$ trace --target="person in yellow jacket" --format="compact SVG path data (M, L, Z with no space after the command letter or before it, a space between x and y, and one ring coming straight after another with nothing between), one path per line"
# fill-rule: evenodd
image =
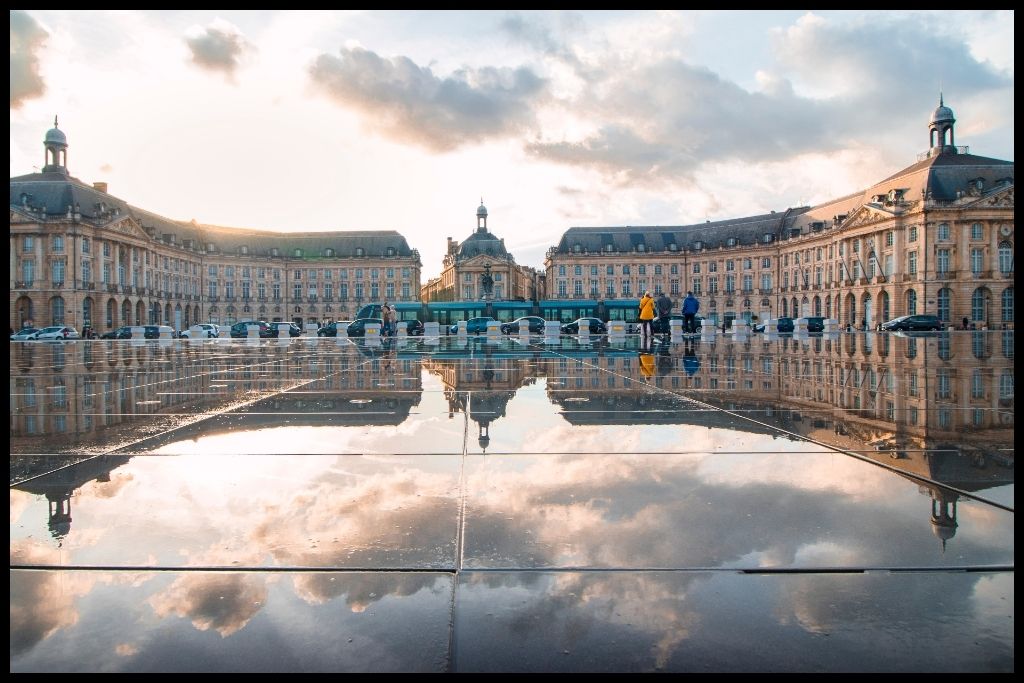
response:
M652 322L655 317L655 302L649 291L646 291L641 299L639 303L639 318L641 325L641 333L643 337L648 337L652 336Z

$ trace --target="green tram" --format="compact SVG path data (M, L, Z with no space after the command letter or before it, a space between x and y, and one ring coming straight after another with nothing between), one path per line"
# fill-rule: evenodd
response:
M524 316L538 316L547 320L569 323L583 317L595 317L605 322L618 321L634 324L638 322L639 299L592 300L584 299L564 299L558 300L523 301L458 301L421 303L417 302L401 302L392 304L396 312L396 317L399 321L418 320L422 322L438 322L443 330L459 321L479 317L491 317L501 322L508 322ZM381 314L381 304L367 304L359 309L356 318L379 318Z

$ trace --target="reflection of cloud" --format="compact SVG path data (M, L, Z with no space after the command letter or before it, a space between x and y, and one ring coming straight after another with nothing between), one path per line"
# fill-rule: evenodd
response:
M90 592L96 581L94 576L72 572L11 570L9 574L10 580L10 653L12 657L29 651L38 643L52 635L60 629L69 627L77 623L79 616L75 606L77 598ZM51 551L39 544L25 540L11 543L11 566L42 563L49 558Z
M107 481L102 481L94 480L83 486L79 495L91 495L97 498L113 498L120 494L122 489L134 480L134 475L129 472L124 474L119 473Z
M247 574L190 574L177 579L168 589L150 598L149 602L158 616L165 617L172 614L190 619L194 627L203 631L213 628L223 637L227 637L244 627L259 610L266 599L267 589L264 577Z
M39 72L39 51L49 34L26 12L19 10L10 10L10 108L19 109L26 100L39 97L45 92L45 84Z
M534 116L531 105L544 94L545 81L524 66L517 69L501 68L463 69L443 78L436 76L429 67L421 67L406 57L384 58L364 48L342 48L340 56L321 53L309 71L315 85L340 103L363 111L374 125L390 136L419 144L436 151L449 151L471 141L482 141L515 133L533 124Z
M138 648L136 645L128 643L120 643L115 648L115 652L118 656L125 657L129 657L138 653Z
M13 526L37 496L11 488L10 491L10 522Z
M446 589L450 585L436 575L422 574L408 574L403 576L401 581L395 581L395 574L383 573L368 573L336 575L318 572L293 574L293 582L296 594L309 604L321 604L332 600L342 595L346 595L346 602L353 613L360 613L369 605L387 596L410 596L422 590L436 590Z

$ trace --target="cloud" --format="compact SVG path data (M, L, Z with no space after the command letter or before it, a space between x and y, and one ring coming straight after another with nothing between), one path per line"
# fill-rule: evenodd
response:
M212 628L223 637L228 637L245 626L266 601L267 587L263 577L254 577L244 574L190 574L177 579L168 589L150 598L149 602L157 616L164 617L171 615L189 618L196 629L204 631Z
M49 34L38 22L28 14L19 10L10 10L10 106L14 109L20 108L26 100L42 96L47 88L39 72L39 60L38 53Z
M193 62L204 69L223 72L229 78L233 77L243 58L255 48L247 41L241 31L226 21L217 20L205 28L197 26L190 28L186 35L185 41L191 53Z
M534 106L545 98L547 82L528 68L500 68L462 69L445 78L437 77L429 67L421 67L406 57L384 58L369 50L353 47L342 49L340 56L321 54L310 68L310 77L318 89L344 105L361 111L380 132L395 139L414 143L436 151L450 151L470 142L478 142L514 135L534 126Z

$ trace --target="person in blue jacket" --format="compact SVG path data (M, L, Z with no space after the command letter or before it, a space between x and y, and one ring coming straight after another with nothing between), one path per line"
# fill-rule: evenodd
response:
M686 297L683 302L682 309L682 313L684 317L684 325L687 332L692 333L696 332L695 325L695 317L699 309L700 304L694 296L692 292L688 292Z

